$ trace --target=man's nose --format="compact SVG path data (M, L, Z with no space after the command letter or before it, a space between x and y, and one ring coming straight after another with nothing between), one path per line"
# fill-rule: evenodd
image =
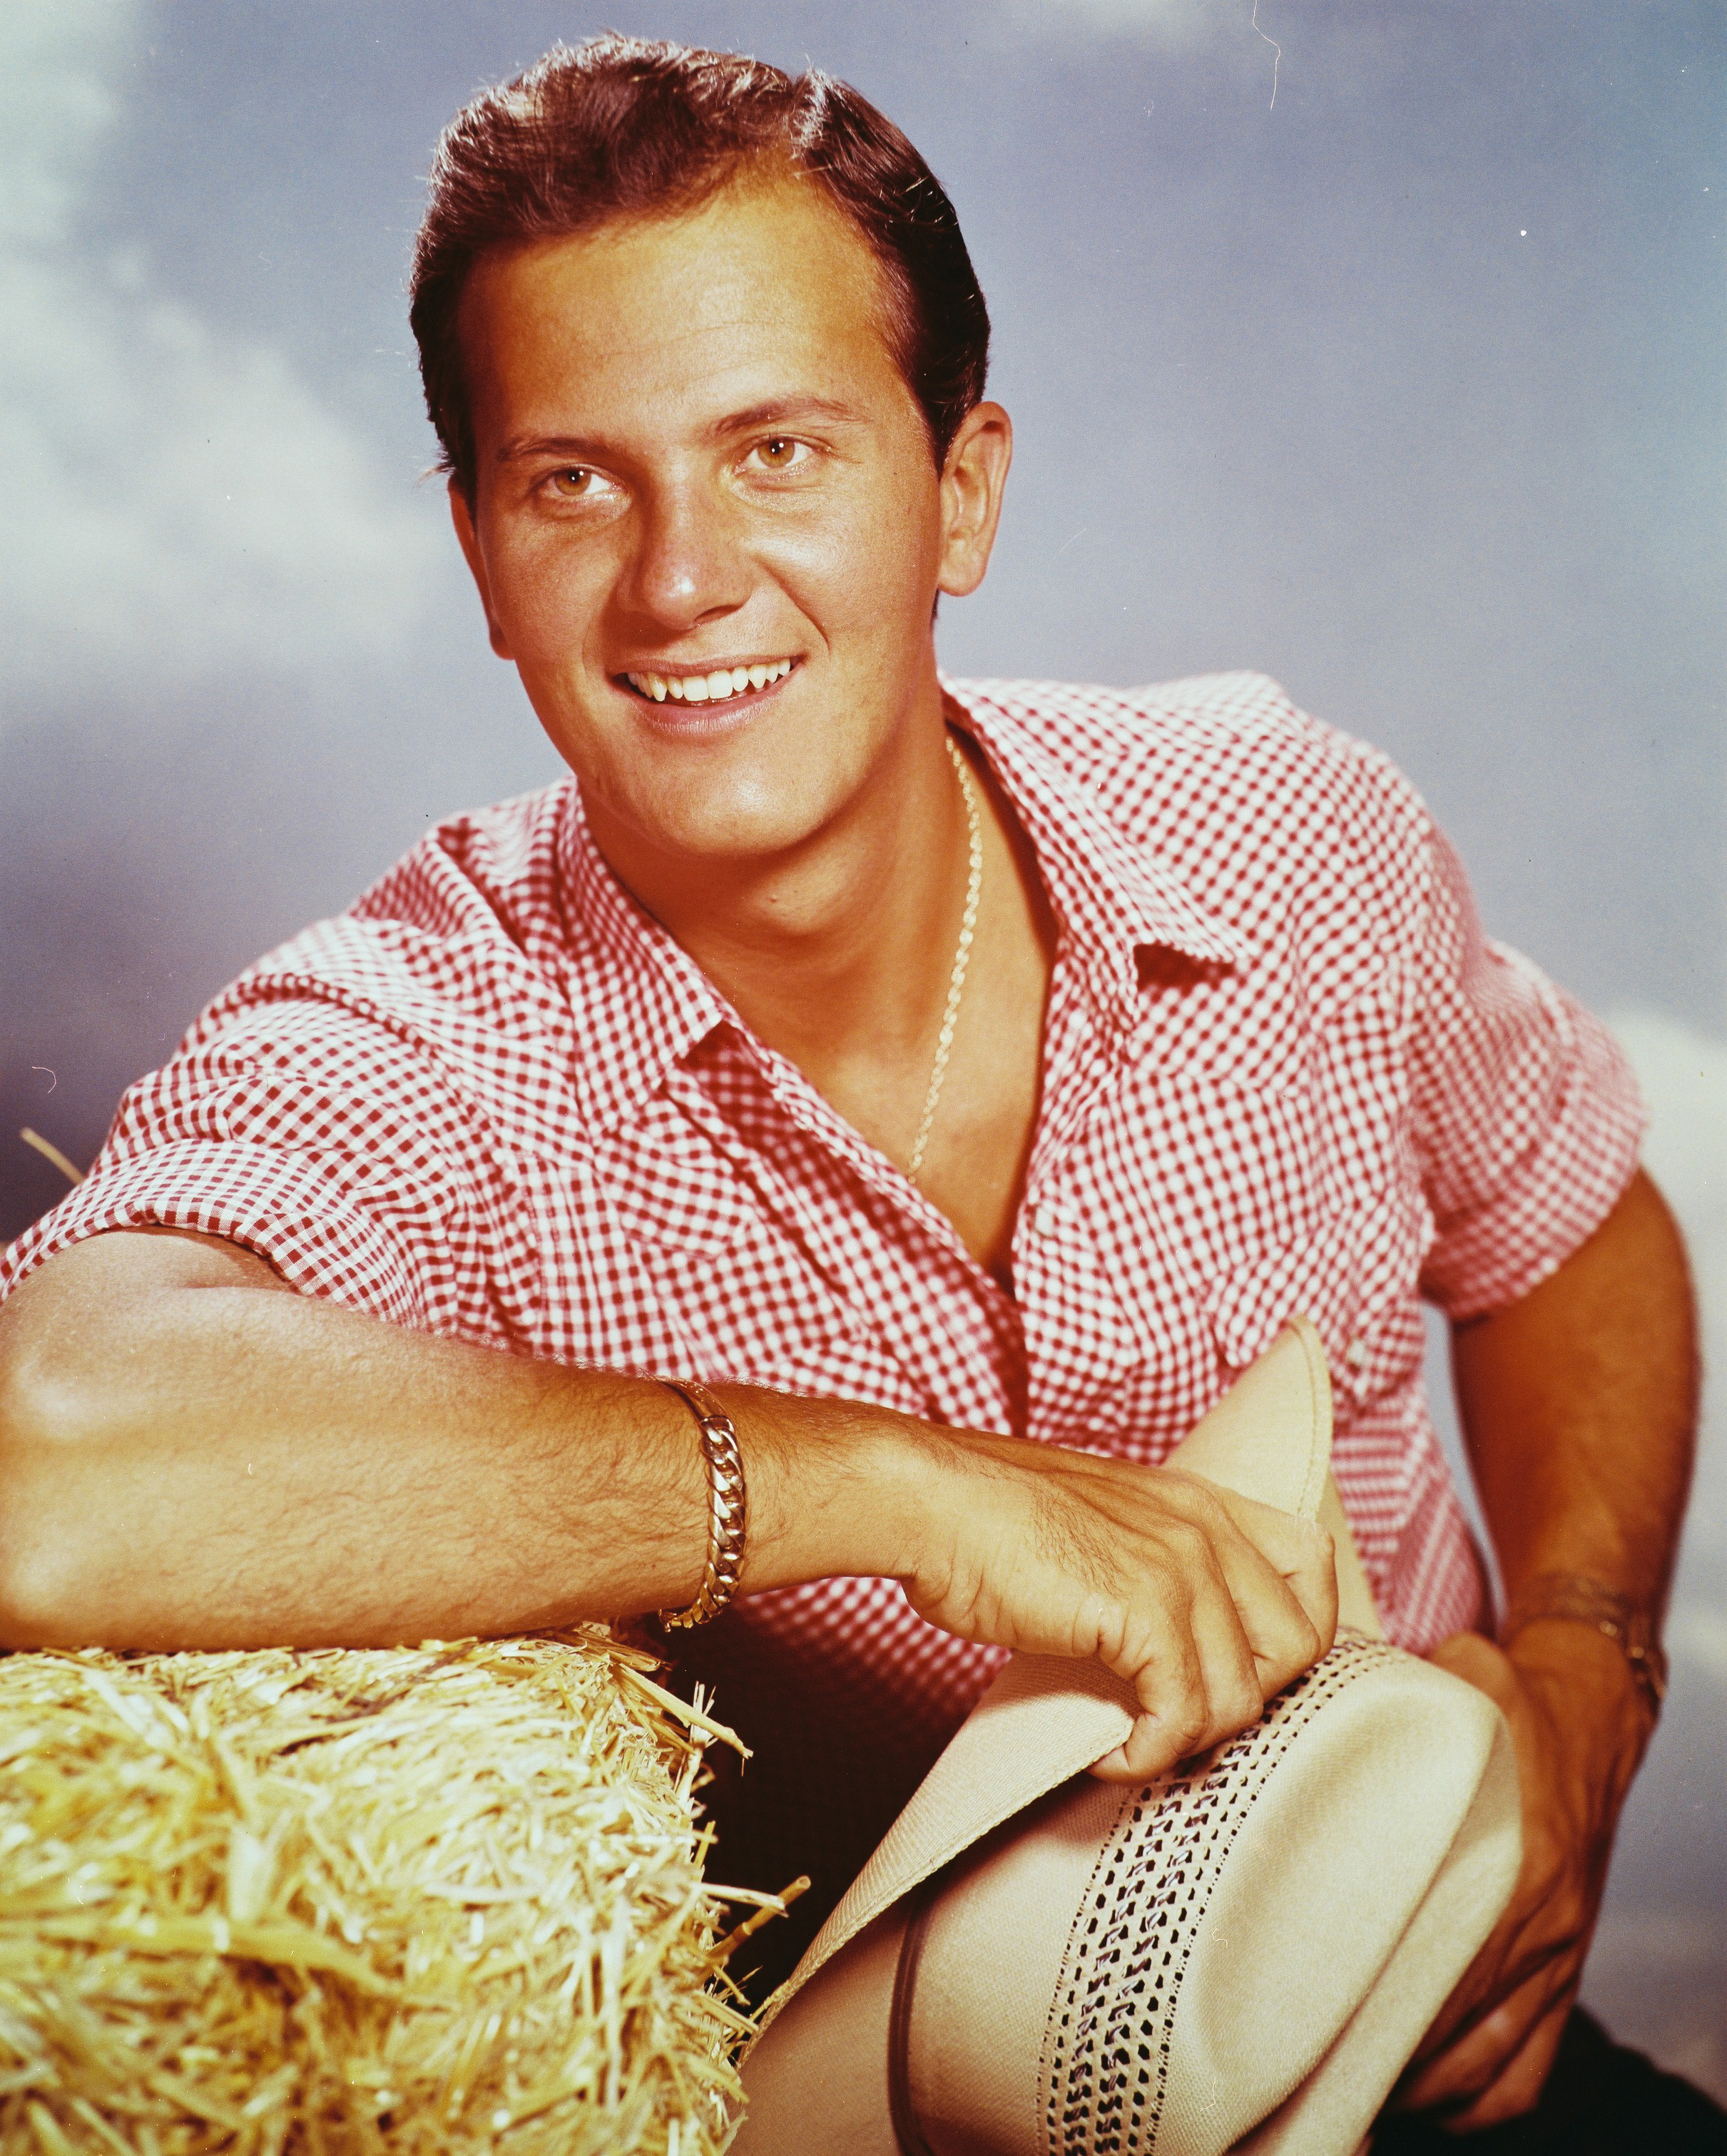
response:
M749 590L748 563L732 505L698 485L654 492L644 503L640 512L638 542L621 596L630 611L650 620L661 633L676 634L743 605Z

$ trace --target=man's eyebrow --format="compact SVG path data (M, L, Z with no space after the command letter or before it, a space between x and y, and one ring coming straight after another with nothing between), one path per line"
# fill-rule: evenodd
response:
M582 464L603 459L606 454L604 444L596 440L558 435L525 435L508 439L500 444L496 455L500 465L553 457L568 459L570 462Z
M792 426L815 419L839 424L858 423L863 416L855 407L830 398L811 394L770 399L729 414L713 423L708 432L718 440L777 425ZM501 444L496 453L498 463L506 464L547 458L566 458L573 463L607 462L614 452L599 437L582 438L557 434L534 434L511 438Z
M813 393L768 400L717 421L712 430L717 436L743 433L776 424L796 424L799 420L826 419L842 423L858 420L861 416L856 408L840 401Z

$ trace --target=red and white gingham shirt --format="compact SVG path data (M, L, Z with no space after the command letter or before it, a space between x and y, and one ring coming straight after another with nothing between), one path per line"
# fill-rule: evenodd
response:
M1478 1614L1480 1573L1422 1394L1421 1295L1457 1318L1509 1303L1553 1270L1608 1212L1633 1169L1642 1116L1628 1067L1604 1029L1521 957L1483 940L1457 862L1410 788L1381 757L1298 713L1267 679L1242 673L1129 693L1038 684L954 684L953 717L976 737L1030 834L1059 925L1037 1128L1006 1292L973 1261L943 1217L742 1022L690 958L622 890L595 851L573 782L445 824L344 914L267 957L208 1009L170 1064L131 1089L90 1178L7 1254L0 1290L83 1235L149 1223L224 1236L262 1253L294 1286L403 1326L573 1363L868 1400L936 1420L1157 1461L1297 1310L1317 1321L1338 1389L1337 1478L1390 1635L1418 1651ZM915 1720L956 1719L1000 1659L925 1625L892 1583L844 1578L758 1599L739 1614L834 1682L888 1691Z

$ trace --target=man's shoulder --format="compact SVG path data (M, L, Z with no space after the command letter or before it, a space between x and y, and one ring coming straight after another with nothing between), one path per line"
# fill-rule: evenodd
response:
M1234 850L1285 844L1298 834L1323 825L1370 851L1422 844L1428 828L1427 811L1414 788L1385 753L1300 710L1278 682L1261 672L1239 670L1124 689L1054 681L970 680L948 684L957 700L1029 741L1135 843L1164 846L1198 829L1227 831Z
M557 849L570 781L447 819L424 835L341 914L313 924L256 961L205 1014L196 1033L226 1032L243 1011L266 1003L310 1002L401 1029L447 1023L464 1009L481 1019L501 1016L501 1006L548 1001L542 981L546 951L561 943Z
M1260 671L1245 670L1190 676L1164 683L1124 688L1049 680L964 680L947 684L967 708L980 704L1035 739L1078 779L1111 777L1118 787L1147 783L1190 764L1233 773L1246 785L1267 771L1277 770L1295 778L1341 768L1361 768L1376 784L1414 800L1413 791L1383 753L1301 711L1277 681Z
M1191 900L1253 941L1280 921L1309 938L1355 933L1370 918L1392 939L1415 932L1430 885L1432 825L1420 796L1386 755L1301 711L1276 681L1259 672L1238 670L1128 690L1046 681L952 681L949 690L998 742L1010 734L1030 758L1138 855L1179 881Z
M952 680L948 685L963 704L984 701L1042 734L1079 742L1167 728L1197 739L1235 740L1299 730L1314 723L1299 712L1279 683L1261 671L1243 670L1194 675L1165 682L1121 688L1098 684L1041 679L979 678Z
M501 936L524 949L537 941L558 909L558 842L573 782L568 780L448 819L436 826L360 896L344 917L372 924L386 924L445 939L473 934Z

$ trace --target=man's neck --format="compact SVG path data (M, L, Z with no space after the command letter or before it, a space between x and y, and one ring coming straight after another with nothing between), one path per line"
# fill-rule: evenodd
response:
M873 1064L899 1071L919 1056L938 1020L949 978L966 879L967 840L964 804L938 721L908 725L845 811L795 848L769 859L685 860L649 852L594 817L596 840L622 880L701 966L763 1041L796 1063L836 1105Z
M909 1168L928 1092L965 906L969 847L964 797L946 747L939 704L862 792L862 802L785 858L766 863L671 864L671 874L609 852L603 830L594 834L628 885L707 972L763 1043L788 1057L851 1127L904 1169ZM1011 1240L1037 1115L1044 1018L1056 932L1030 840L985 767L970 758L981 814L981 894L975 933L938 1120L917 1180L980 1265L1010 1286Z

